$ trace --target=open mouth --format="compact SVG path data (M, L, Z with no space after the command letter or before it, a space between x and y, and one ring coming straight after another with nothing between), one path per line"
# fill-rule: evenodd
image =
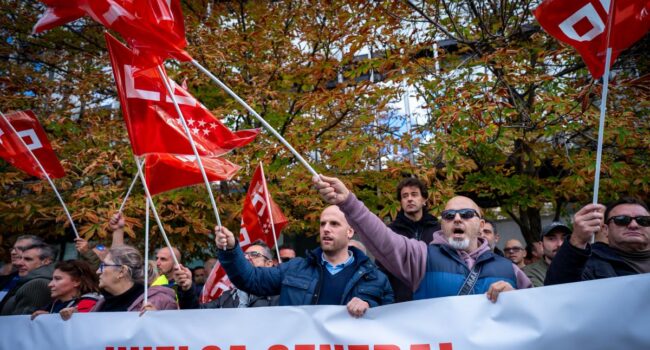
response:
M322 242L327 243L329 243L333 241L333 238L329 237L323 237L322 240Z
M461 228L454 228L453 231L453 235L456 236L461 236L465 234L464 230Z

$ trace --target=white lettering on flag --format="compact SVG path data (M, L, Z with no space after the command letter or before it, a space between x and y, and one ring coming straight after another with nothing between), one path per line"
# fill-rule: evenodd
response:
M28 130L24 130L17 133L25 142L25 143L29 150L34 150L42 148L43 145L33 129L26 129Z

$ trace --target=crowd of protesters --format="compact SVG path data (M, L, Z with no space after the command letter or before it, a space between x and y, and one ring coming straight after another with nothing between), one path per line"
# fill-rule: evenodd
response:
M470 198L459 196L449 199L438 219L429 213L427 186L416 178L406 178L397 186L396 197L402 207L395 220L388 225L373 213L338 179L322 176L314 179L314 186L328 206L320 213L320 246L299 257L291 246L279 246L277 257L263 241L256 241L243 250L234 234L226 227L215 227L216 256L191 269L182 264L183 253L176 248L162 247L155 252L155 261L145 262L139 250L124 243L124 220L120 214L113 215L108 223L113 237L110 248L99 244L92 247L86 240L79 238L74 242L79 259L56 262L57 251L37 236L24 235L17 238L11 250L11 262L0 273L0 315L31 315L32 319L42 314L57 313L64 319L70 319L74 313L129 311L143 312L157 310L262 307L281 305L344 305L352 317L362 317L369 308L397 302L460 295L483 294L494 303L501 293L517 289L650 272L650 215L647 204L633 197L624 197L606 206L595 204L586 205L575 214L571 228L565 223L553 222L539 231L539 241L527 246L517 239L506 240L503 251L496 247L501 237L494 222L486 219L480 207ZM200 303L201 289L218 260L235 286L213 301Z

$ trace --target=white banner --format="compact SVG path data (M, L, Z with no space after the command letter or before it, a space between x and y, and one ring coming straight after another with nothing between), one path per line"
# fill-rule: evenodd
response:
M136 312L75 314L67 323L57 315L42 315L32 322L27 315L0 317L0 350L33 349L136 350L416 350L535 349L571 350L578 349L650 349L650 274L509 292L502 294L496 304L490 303L484 295L441 298L372 308L362 319L354 319L340 306L271 307L267 308L171 311L148 312L140 318Z

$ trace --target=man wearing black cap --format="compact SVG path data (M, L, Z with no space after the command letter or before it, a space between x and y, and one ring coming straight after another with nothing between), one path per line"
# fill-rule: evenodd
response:
M534 287L540 287L544 285L545 277L552 260L563 243L566 236L571 234L570 228L560 222L552 222L552 223L544 227L541 234L540 239L543 249L543 258L532 264L525 266L523 270L532 282Z

